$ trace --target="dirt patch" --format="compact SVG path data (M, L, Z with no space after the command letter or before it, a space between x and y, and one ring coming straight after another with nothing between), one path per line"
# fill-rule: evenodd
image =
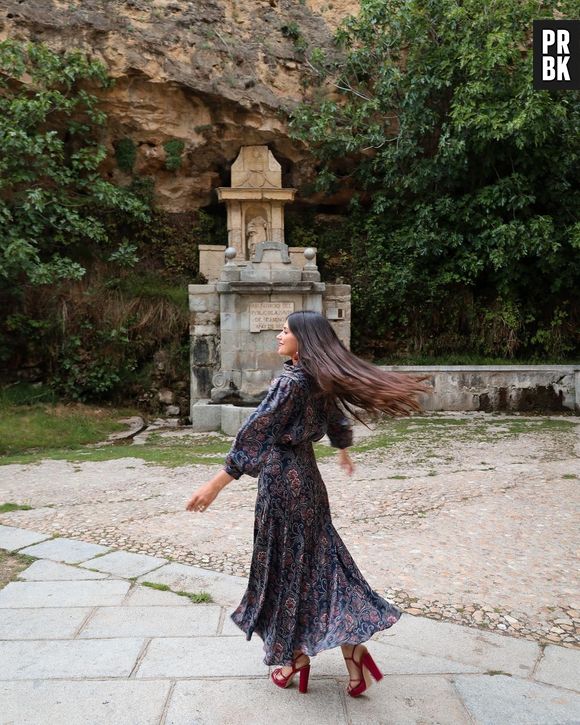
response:
M15 554L6 551L0 550L0 589L1 589L16 578L20 572L27 568L35 560L32 558L27 556Z

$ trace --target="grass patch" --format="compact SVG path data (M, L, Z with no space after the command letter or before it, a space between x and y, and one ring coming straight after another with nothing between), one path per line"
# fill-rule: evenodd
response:
M319 460L326 458L332 457L336 455L338 451L338 449L330 446L317 443L314 443L313 446L315 454L316 459Z
M0 514L18 510L30 510L33 508L28 505L22 505L14 503L8 502L0 505Z
M160 591L168 591L180 596L188 597L193 603L210 603L214 601L211 595L207 592L192 593L188 592L172 590L168 585L144 581L140 583L142 585Z
M19 454L0 457L0 465L39 463L43 460L63 460L74 463L89 462L98 462L123 459L140 459L151 465L157 465L170 468L191 465L211 465L223 462L224 456L201 456L178 447L168 447L156 448L144 446L109 446L101 448L69 450L57 449L49 449L39 452Z
M577 479L578 477L578 475L571 473L573 474L563 474L562 477L564 479Z
M52 446L40 447L36 450L24 450L0 456L0 465L38 463L44 460L64 460L72 463L95 462L133 458L143 461L147 464L171 468L192 465L223 465L225 457L231 448L232 440L226 437L208 436L203 438L188 436L166 436L156 433L149 436L145 445L134 445L130 443L98 447L64 446ZM336 454L336 449L325 445L314 444L316 459L322 459Z
M33 405L41 403L54 404L58 402L57 396L54 390L42 384L19 383L8 385L0 388L0 410L4 410L12 406L29 405Z
M45 451L55 449L70 449L104 440L110 433L127 429L125 425L118 422L118 418L136 414L135 410L123 410L76 404L67 405L57 404L14 405L5 403L0 409L0 456L11 456L19 454Z
M128 442L96 447L90 444L103 441L110 432L125 428L117 419L135 413L134 411L116 410L83 405L65 406L35 406L10 406L0 418L0 464L25 464L38 463L44 459L63 460L73 463L98 462L131 458L143 461L148 465L172 468L193 465L222 465L232 443L231 438L224 436L165 435L158 433L151 434L144 445L134 445ZM372 436L352 446L351 452L384 451L401 444L420 448L427 457L414 463L425 463L432 476L438 473L430 467L437 462L430 458L446 446L456 442L492 442L524 434L563 432L571 432L576 424L568 420L507 418L499 420L463 419L428 416L409 417L379 422ZM314 453L319 461L336 455L337 450L329 445L314 443ZM407 476L396 475L389 478L403 479ZM568 478L576 474L563 474Z

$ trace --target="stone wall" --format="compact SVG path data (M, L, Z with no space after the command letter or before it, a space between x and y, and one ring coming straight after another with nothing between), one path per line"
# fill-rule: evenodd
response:
M552 366L542 365L504 366L380 366L384 370L431 375L434 394L425 398L423 402L426 410L437 411L494 411L545 412L574 411L580 414L580 366L556 365Z

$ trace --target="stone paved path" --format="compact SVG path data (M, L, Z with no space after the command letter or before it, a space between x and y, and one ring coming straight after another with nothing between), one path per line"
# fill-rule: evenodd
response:
M389 440L385 446L354 453L355 471L351 479L340 470L335 457L320 459L319 466L329 492L334 523L371 585L408 612L546 643L580 648L579 508L580 460L580 418L572 416L548 419L474 413L419 416L411 421L410 435ZM251 556L256 479L245 476L229 485L203 515L184 512L184 505L194 489L218 471L220 463L172 468L149 466L141 459L129 457L100 463L55 461L0 467L0 500L33 505L33 510L0 514L1 524L75 538L233 575L247 575ZM355 443L370 441L366 427L355 427ZM551 420L564 422L564 428L549 429L545 424ZM187 429L171 435L188 436ZM522 429L514 435L513 425Z
M239 725L301 724L334 725L413 725L435 723L443 725L558 725L580 723L580 651L525 640L407 614L393 628L375 636L369 647L386 677L361 698L352 699L343 693L347 680L339 651L326 651L313 658L308 694L300 695L295 684L284 691L271 684L258 637L248 642L227 616L245 588L245 579L65 538L49 539L39 532L0 525L0 547L38 558L0 593L0 725ZM167 582L175 591L210 592L214 602L194 605L189 598L147 587L143 582Z

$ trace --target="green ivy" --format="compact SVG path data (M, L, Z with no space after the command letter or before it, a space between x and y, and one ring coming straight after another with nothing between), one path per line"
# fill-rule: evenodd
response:
M167 141L163 145L166 154L165 163L166 170L175 171L180 167L182 160L182 156L185 146L184 141L177 139L172 139Z
M105 247L113 243L102 218L102 214L113 213L144 221L148 218L148 207L127 189L120 188L104 180L98 170L106 155L106 149L99 142L106 116L98 107L98 98L90 92L91 88L107 89L112 84L104 65L75 50L57 54L41 43L7 40L0 43L0 289L21 284L25 280L34 284L47 284L57 280L82 278L85 273L85 247Z
M125 137L117 141L114 145L116 161L117 161L118 168L127 173L132 173L136 157L136 145L132 139Z

